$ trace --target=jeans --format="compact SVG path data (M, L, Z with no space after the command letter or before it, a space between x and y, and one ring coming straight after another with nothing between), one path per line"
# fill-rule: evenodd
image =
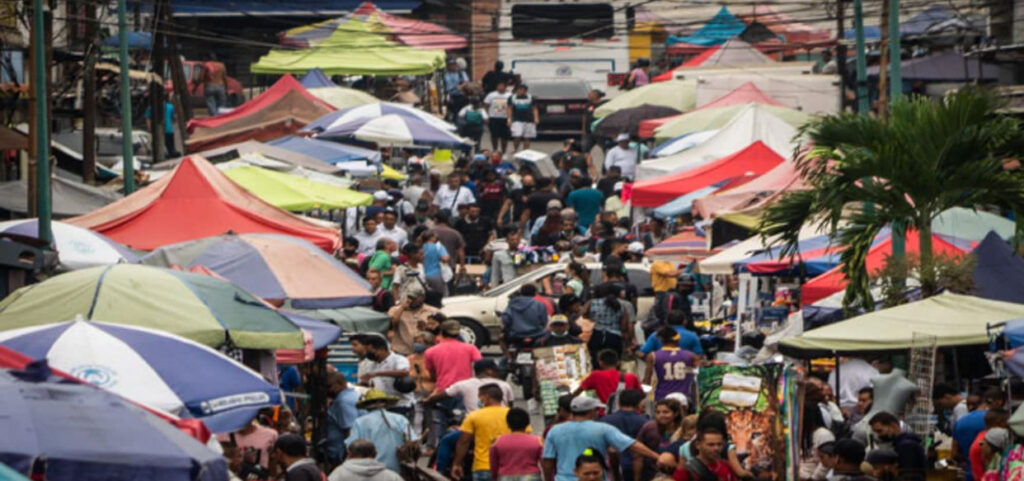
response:
M487 470L483 470L479 471L472 471L472 481L492 481L491 471Z
M174 133L173 131L169 132L166 132L164 137L165 141L166 154L168 158L176 157L177 155Z
M437 446L441 434L447 433L447 425L455 409L464 409L461 398L455 398L449 397L435 403L431 411L429 441L430 446Z
M204 95L207 108L211 116L216 115L220 108L227 106L227 97L225 85L206 84L204 87Z

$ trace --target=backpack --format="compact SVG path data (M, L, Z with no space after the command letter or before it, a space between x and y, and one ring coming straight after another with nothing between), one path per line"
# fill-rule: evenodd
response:
M619 410L619 394L626 389L625 376L624 372L620 371L620 378L615 392L610 395L606 404L607 405L606 414L610 414Z
M483 125L483 116L481 112L477 110L468 110L464 117L467 125Z

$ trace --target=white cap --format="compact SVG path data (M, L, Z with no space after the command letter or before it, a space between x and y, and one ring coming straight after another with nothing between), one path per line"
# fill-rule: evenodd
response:
M673 399L677 401L685 407L689 405L689 402L687 397L684 393L674 392L669 394L664 398L669 399Z
M627 133L620 133L616 138L616 142L629 141L631 136Z
M585 413L599 408L603 409L607 407L597 399L589 396L582 395L572 399L570 406L570 411L574 413Z
M630 243L627 247L629 253L639 254L643 254L645 247L643 243L636 241Z
M383 190L379 190L373 193L373 200L379 201L383 200L384 201L388 201L392 200L391 196L387 192Z

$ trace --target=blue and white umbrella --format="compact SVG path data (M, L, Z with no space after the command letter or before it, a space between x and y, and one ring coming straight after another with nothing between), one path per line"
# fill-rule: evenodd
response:
M51 225L54 242L61 268L65 270L77 270L96 266L123 263L137 263L139 259L130 249L95 231L54 220ZM12 235L38 239L38 218L25 219L0 222L0 235Z
M469 141L449 131L415 117L396 114L389 114L377 118L355 120L348 123L334 126L318 134L318 138L343 138L375 143L379 146L406 147L434 147L455 148L466 147L470 145Z
M667 157L684 151L694 147L702 143L712 137L720 131L718 129L708 130L688 133L661 143L652 149L650 153L651 157Z
M75 320L69 322L24 328L0 332L0 344L36 359L46 358L51 366L134 401L185 417L199 418L214 432L221 433L236 430L250 421L260 408L281 404L280 391L252 370L215 350L181 337L158 330L92 321Z
M308 132L328 132L340 126L349 124L355 121L367 121L391 114L416 118L437 128L449 131L456 131L456 126L422 110L403 104L388 102L378 102L339 110L326 115L307 125L301 131Z

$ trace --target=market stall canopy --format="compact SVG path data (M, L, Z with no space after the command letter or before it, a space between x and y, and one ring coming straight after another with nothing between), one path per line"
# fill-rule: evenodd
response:
M670 219L674 217L691 213L693 203L695 199L701 198L712 194L720 189L722 185L730 182L727 180L694 191L680 196L652 210L652 214L655 218L664 219Z
M762 175L784 162L784 158L760 141L756 141L740 151L695 168L669 175L638 181L633 184L631 202L634 207L657 207L681 195L750 173L756 176Z
M748 22L748 26L737 38L750 44L756 44L762 42L774 40L778 40L779 36L763 23L759 21Z
M641 121L655 118L659 118L680 114L679 110L659 105L643 104L635 107L625 108L612 113L598 120L593 128L594 135L607 138L613 138L622 133L628 133L633 136L637 135L637 128Z
M370 121L385 115L398 115L416 118L443 130L453 131L457 130L456 126L423 110L407 105L399 103L377 101L379 102L339 110L323 116L306 126L302 131L314 134L322 133L343 125L351 124L356 121Z
M759 3L752 6L752 12L748 15L739 15L742 20L748 23L756 22L762 24L774 33L785 37L786 42L791 43L802 44L827 41L833 38L832 32L827 29L815 27L795 20L789 13L803 14L801 7L793 10L780 12L775 5Z
M418 75L427 74L444 67L445 51L441 49L423 49L410 47L388 40L384 36L374 32L368 22L352 17L340 28L335 28L329 36L310 48L294 49L273 49L250 67L251 73L278 74L288 73L299 74L317 68L329 75Z
M945 292L938 295L914 302L866 314L805 332L798 336L782 340L779 345L781 352L791 356L804 358L849 353L906 350L913 346L915 334L933 336L937 347L947 347L988 344L989 340L988 326L1024 318L1024 304L1010 303Z
M971 33L978 35L982 34L983 30L972 24L972 22L964 18L944 5L937 3L930 6L913 17L901 23L900 28L900 36L905 37L915 37L949 35L955 34L960 35Z
M81 183L58 176L52 176L51 181L51 190L52 212L55 218L71 217L84 214L102 207L120 198L120 194ZM27 205L28 189L25 179L0 183L0 209L6 210L13 213L26 215L28 211Z
M136 264L120 264L72 271L19 289L0 302L0 330L59 323L79 316L111 323L153 328L173 333L211 347L231 344L238 348L255 349L300 348L303 344L302 334L296 326L276 311L263 304L260 300L231 283L205 275Z
M127 34L127 44L130 49L144 49L149 50L152 46L152 33L144 31L129 31ZM103 40L102 45L105 47L117 47L120 45L119 40L119 35L116 33Z
M50 365L73 374L85 381L136 402L182 416L200 419L215 433L231 432L248 425L260 409L281 404L280 388L265 381L259 373L213 349L179 336L159 330L94 321L76 320L52 325L30 327L0 332L0 344L37 359L46 359Z
M798 133L794 127L756 104L746 106L714 136L697 146L672 156L642 162L638 167L638 179L643 180L667 174L689 170L742 150L754 142L760 141L784 158L790 157L795 147L793 143Z
M288 300L291 306L298 309L337 308L368 304L372 301L371 285L338 260L307 242L293 237L273 234L228 234L162 247L143 258L142 263L162 267L178 266L187 269L202 266L214 274L233 282L250 293L278 304Z
M310 89L310 93L314 96L329 104L336 109L341 109L379 102L377 98L365 92L359 90L337 86L335 87L330 87Z
M904 60L901 66L901 70L904 80L914 80L938 82L950 82L989 81L999 80L1003 70L998 65L982 62L976 57L965 57L961 53L951 50L932 55ZM867 72L869 77L878 77L880 68L876 65L868 68Z
M837 266L807 282L801 289L801 305L807 305L846 288L847 282L845 276L841 271L841 266ZM874 243L866 255L865 266L869 274L884 267L887 258L892 256L892 240L891 231L887 230L877 236ZM934 255L961 256L973 249L976 243L967 240L933 234L932 238L933 250ZM919 235L917 231L909 230L905 236L905 251L908 255L919 254Z
M1011 220L993 213L961 207L954 207L939 214L932 222L933 233L979 242L985 239L992 230L1004 240L1010 240L1015 234L1015 223Z
M242 142L199 152L191 155L204 158L215 164L241 159L245 161L247 154L258 154L262 157L326 174L334 174L340 172L339 168L334 167L314 156L281 147L277 144L277 140L265 143L253 140L247 140ZM153 170L164 170L171 169L180 164L185 157L180 157L153 165Z
M334 87L339 87L339 85L335 83L320 69L311 69L299 80L300 84L307 89L325 88Z
M189 121L187 147L192 152L219 147L248 140L271 140L296 131L305 125L334 110L329 104L312 95L292 76L284 74L274 85L258 96L227 113Z
M250 165L241 165L223 171L228 178L266 202L276 207L293 212L303 212L315 209L342 209L372 204L372 195L299 176Z
M646 251L644 255L653 260L665 260L675 262L687 262L706 257L713 253L709 246L708 239L698 234L693 227L686 227L684 230L661 242Z
M305 239L332 253L340 246L340 239L337 231L306 220L268 204L236 184L203 158L190 155L170 174L126 197L94 212L67 220L68 223L95 230L134 249L150 250L169 244L232 232L239 233L274 233L291 235Z
M341 143L302 137L288 136L269 142L272 146L314 158L328 164L338 164L360 160L364 160L377 163L381 158L379 151L364 148Z
M721 252L700 262L698 266L698 271L703 274L733 274L735 263L765 250L778 238L762 239L761 235L755 235L725 249ZM823 235L819 226L812 223L805 223L798 235L799 240L809 239Z
M762 208L778 198L783 192L806 188L794 163L788 158L782 163L770 171L745 184L733 188L723 189L710 195L695 199L692 207L694 212L707 220L731 212L746 212L752 209Z
M1024 260L1014 253L1012 247L994 231L988 234L975 249L973 253L976 262L974 270L974 292L977 296L990 299L1024 304Z
M371 2L364 2L348 16L319 22L311 25L289 29L280 35L282 44L303 47L309 47L319 45L326 41L336 30L344 28L352 21L359 21L368 23L372 32L393 39L406 46L432 49L455 50L463 49L468 45L465 39L443 26L415 19L401 17L384 12Z
M723 6L715 16L699 29L689 35L683 36L669 36L666 41L666 45L670 46L674 44L681 43L704 46L710 46L722 44L731 38L739 34L746 28L746 24Z
M51 224L54 251L58 252L59 270L72 270L111 264L138 262L138 258L131 250L101 234L84 228L53 220ZM38 239L38 218L31 218L0 222L0 237L11 236Z
M9 433L0 438L0 460L21 474L33 473L38 460L46 458L46 479L53 481L68 481L88 479L128 479L222 481L228 479L227 463L224 457L155 415L117 395L88 385L70 382L54 376L44 360L29 365L25 371L0 370L0 402L6 414L0 419L0 432Z
M379 333L386 332L390 326L390 319L386 313L381 313L366 307L355 307L336 309L295 309L287 303L282 309L293 311L314 319L333 323L341 327L346 333L353 333L374 332Z
M772 104L764 104L754 101L743 104L726 105L717 107L697 109L668 121L654 130L654 136L656 140L669 139L685 134L708 129L721 129L735 119L744 114L747 109L752 108L770 114L794 127L799 127L807 123L812 117L800 111Z
M317 139L346 139L373 143L380 147L429 147L452 148L467 148L472 144L469 140L417 117L400 114L389 114L371 119L358 119L345 124L335 125L317 135Z
M676 70L681 69L699 67L712 55L721 47L716 45L712 47L704 49L704 50L690 59L675 67L656 76L651 79L652 82L661 82L673 80Z
M616 111L645 104L664 106L683 112L693 109L696 105L696 91L697 81L693 79L653 83L630 90L621 94L597 108L594 113L595 118L602 118Z
M775 61L758 50L752 45L738 38L731 38L720 45L718 49L701 63L701 67L715 67L736 66L753 65L770 63L774 63Z
M659 144L649 152L649 157L666 157L677 154L701 144L715 135L720 131L716 129L715 129L684 134L675 138L665 141Z
M747 82L715 100L696 109L690 113L700 111L753 103L781 107L786 106L765 93L752 82ZM682 115L652 119L642 121L638 129L638 135L642 138L654 137L656 130L660 127L681 118L687 114ZM697 116L694 120L695 124L701 122L702 116Z

